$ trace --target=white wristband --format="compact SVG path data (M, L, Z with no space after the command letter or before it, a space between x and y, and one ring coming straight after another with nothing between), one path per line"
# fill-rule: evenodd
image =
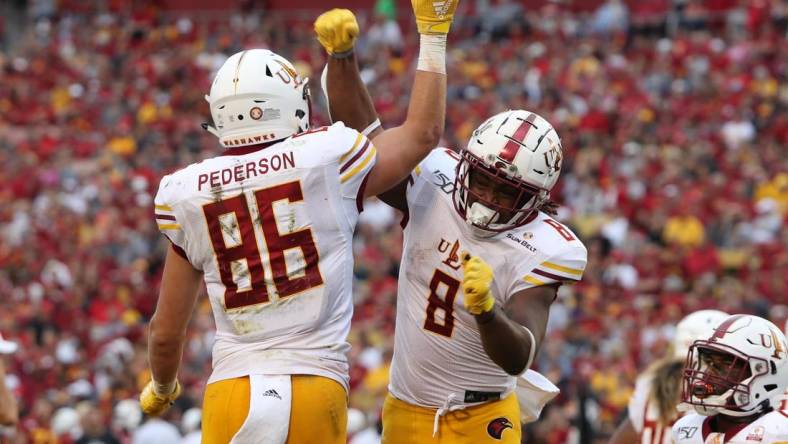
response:
M419 56L417 66L417 70L446 74L446 50L447 34L433 35L420 34L420 45Z

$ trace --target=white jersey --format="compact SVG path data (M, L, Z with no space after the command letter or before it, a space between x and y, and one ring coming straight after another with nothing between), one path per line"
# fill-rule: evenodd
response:
M586 262L586 248L569 229L541 212L525 226L484 239L474 236L465 221L455 212L451 195L458 157L451 150L439 148L433 151L412 174L407 190L408 211L405 217L404 245L399 280L394 352L389 390L393 396L408 403L431 408L441 407L451 397L459 403L469 404L498 399L514 390L516 380L497 365L486 354L473 316L465 310L460 286L462 275L460 253L466 251L479 256L491 266L495 274L492 290L498 304L502 305L515 293L535 286L576 281L581 278Z
M656 400L652 399L652 393L653 375L648 372L638 377L633 394L628 405L628 417L634 429L640 437L639 444L672 444L671 427L674 421L668 424L662 424L659 415L659 409Z
M692 413L681 418L672 426L672 435L675 444L775 444L788 442L788 416L779 411L772 411L749 423L744 423L740 429L730 431L726 434L716 432L711 429L715 416L703 416L696 413Z
M217 333L213 351L213 372L208 383L251 374L313 374L331 378L348 387L347 339L352 315L352 238L362 201L364 180L376 161L376 149L363 135L338 123L318 129L245 154L234 152L193 164L162 179L155 201L155 213L159 228L190 263L203 272L216 323Z

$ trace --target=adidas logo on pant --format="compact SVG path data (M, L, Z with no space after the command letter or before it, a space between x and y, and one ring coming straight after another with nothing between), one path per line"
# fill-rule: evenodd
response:
M275 397L280 400L282 399L281 397L275 389L269 389L264 392L262 396L269 397Z

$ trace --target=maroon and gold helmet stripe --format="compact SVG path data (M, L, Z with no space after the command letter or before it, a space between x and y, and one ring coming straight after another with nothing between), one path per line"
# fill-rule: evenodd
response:
M510 163L513 162L520 147L525 140L529 132L530 131L537 116L536 114L531 113L525 120L521 122L519 126L511 137L508 138L510 139L504 146L499 155L500 158Z

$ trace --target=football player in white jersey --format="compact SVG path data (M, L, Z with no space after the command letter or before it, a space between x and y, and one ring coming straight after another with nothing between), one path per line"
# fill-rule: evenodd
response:
M394 354L388 395L383 410L383 443L473 443L494 442L519 443L521 438L520 410L514 392L517 376L529 368L545 335L549 309L561 284L579 281L586 265L586 248L573 232L550 216L549 193L557 181L562 164L561 141L551 124L534 112L513 109L491 117L475 131L467 147L458 153L446 148L436 148L402 184L378 197L404 213L404 245L399 280ZM354 64L330 59L324 77L332 117L357 128L366 128L376 118Z
M5 340L0 333L0 437L3 436L3 427L8 426L13 426L17 424L19 417L18 407L17 402L12 392L6 385L6 372L2 355L11 354L17 352L18 346L16 342Z
M787 386L780 406L780 410L784 412L787 417L788 417L788 388ZM786 319L785 323L784 332L788 337L788 319Z
M318 129L309 128L310 106L307 83L286 59L264 48L241 51L229 58L217 73L207 98L215 127L207 126L224 148L222 155L189 166L163 178L155 199L155 215L159 228L172 243L167 255L158 304L150 323L149 356L152 379L139 398L144 412L153 415L162 413L177 397L181 390L176 378L187 328L201 283L204 279L218 329L213 351L213 371L205 388L202 437L205 443L346 443L348 369L346 340L352 315L352 235L365 196L378 194L400 182L430 151L442 133L445 109L445 43L456 0L448 2L450 7L436 12L430 0L415 0L414 7L418 24L423 30L420 64L416 73L407 120L391 134L371 139L339 123ZM359 33L356 23L345 22L342 31L343 38ZM332 46L339 58L344 48Z
M771 322L756 316L738 314L727 317L705 338L694 342L688 353L682 385L682 408L696 411L679 419L672 427L673 440L677 444L772 444L788 442L788 416L777 408L788 383L788 346L785 335Z
M669 354L652 365L642 374L637 379L634 392L629 402L627 419L623 420L609 442L611 444L631 444L637 442L643 444L672 444L671 426L680 415L676 408L681 399L681 384L686 356L692 343L697 339L705 338L728 314L718 310L700 310L687 315L677 324L672 346Z

